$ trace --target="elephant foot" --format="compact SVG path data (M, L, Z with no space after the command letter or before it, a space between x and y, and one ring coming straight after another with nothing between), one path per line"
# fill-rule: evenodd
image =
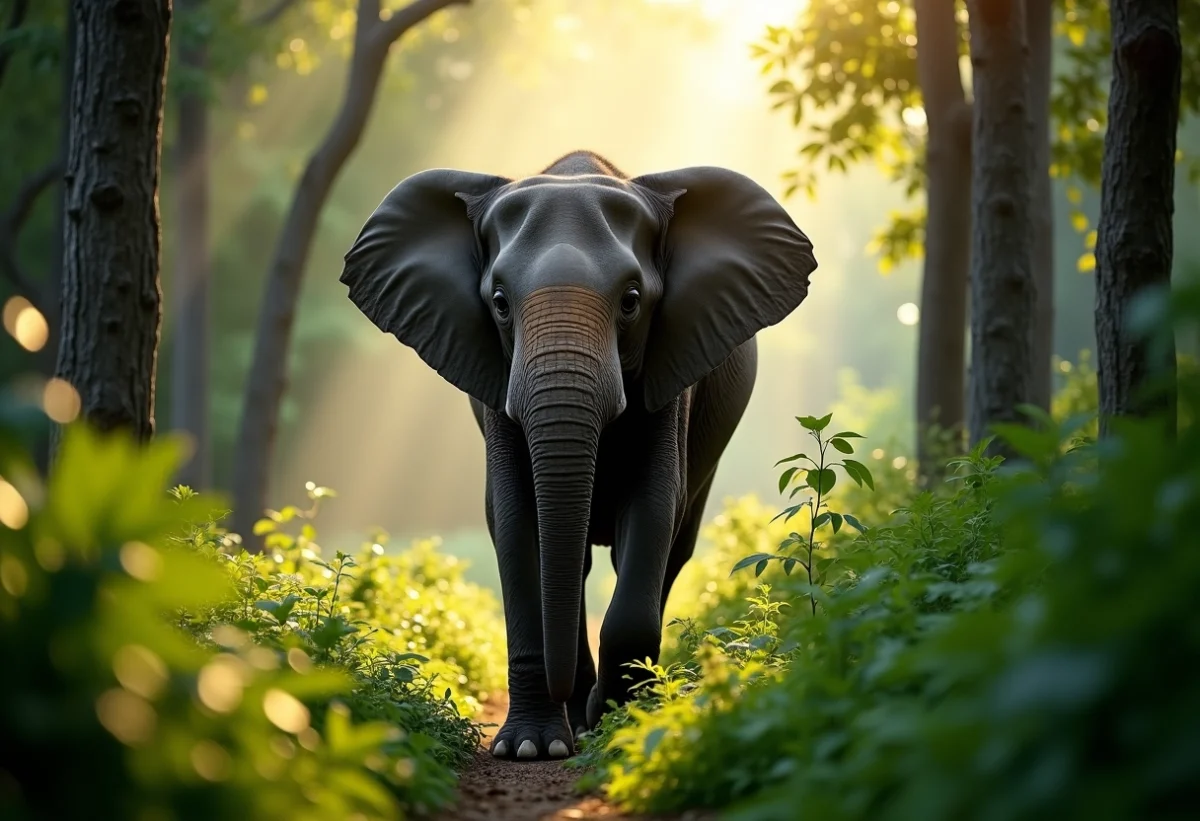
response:
M566 706L568 722L576 742L595 725L588 722L588 703L591 691L594 687L596 679L594 673L586 680L577 680L573 693Z
M570 756L574 750L573 737L563 705L551 702L534 706L511 705L505 722L493 740L491 751L493 757L522 760L545 759L561 759Z

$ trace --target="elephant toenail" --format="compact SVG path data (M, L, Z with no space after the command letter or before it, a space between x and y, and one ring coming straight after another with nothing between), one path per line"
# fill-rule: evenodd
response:
M554 740L549 744L548 752L551 757L561 758L569 755L569 751L567 746L562 740Z
M522 741L518 749L517 756L519 758L533 758L537 757L537 748L531 740L527 739Z
M501 740L494 745L493 754L496 757L501 757L507 755L508 749L507 741Z

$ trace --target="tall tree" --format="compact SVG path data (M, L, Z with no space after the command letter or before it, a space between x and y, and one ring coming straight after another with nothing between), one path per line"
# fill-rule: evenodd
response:
M74 0L77 40L71 99L71 123L66 178L67 194L61 337L57 373L79 392L83 417L102 430L126 428L143 440L154 431L154 382L161 315L161 293L159 284L160 226L157 196L160 166L162 110L172 8L171 0Z
M1026 39L1028 43L1028 111L1031 130L1030 145L1030 215L1032 246L1031 265L1034 292L1031 369L1028 402L1049 412L1052 396L1055 325L1055 263L1053 190L1051 178L1051 106L1054 60L1053 26L1054 0L1024 0Z
M926 207L895 215L875 239L884 269L912 256L924 256L917 366L916 414L918 459L926 477L937 468L937 448L959 444L966 417L966 373L967 297L970 266L972 121L969 82L960 69L960 57L966 53L968 22L962 3L951 0L913 0L909 3L850 0L846 3L810 3L793 29L772 28L758 51L767 68L784 76L771 88L794 112L794 123L801 123L806 106L834 114L829 125L809 126L818 137L800 150L810 164L825 157L830 170L842 170L866 158L884 161L910 198L924 191ZM1053 342L1053 229L1050 174L1050 106L1052 67L1052 0L1030 0L1027 6L1030 56L1030 107L1035 177L1032 190L1035 296L1035 357L1029 401L1049 407ZM814 189L813 170L791 172L792 188ZM798 72L803 82L790 80Z
M992 423L1019 421L1019 406L1029 402L1032 365L1032 336L1034 297L1030 203L1032 130L1029 115L1029 72L1023 0L970 0L970 51L974 78L972 236L971 295L970 436L973 443L987 436ZM1003 443L998 439L992 448L1002 451Z
M247 380L235 463L233 529L251 544L253 524L264 510L281 406L287 383L287 359L306 261L322 210L336 178L359 143L375 101L377 89L391 46L413 27L447 6L468 4L471 0L415 0L385 17L381 15L380 0L358 0L356 26L347 83L339 111L324 138L306 164L279 237L261 305L250 372Z
M1170 435L1175 435L1177 411L1174 388L1154 390L1152 399L1145 394L1155 377L1174 375L1176 350L1172 339L1165 348L1153 349L1128 327L1129 304L1147 288L1169 288L1173 256L1174 182L1181 86L1182 56L1178 0L1111 0L1112 81L1102 165L1101 214L1097 231L1096 260L1097 265L1096 322L1101 433L1107 432L1110 420L1117 416L1162 414ZM1152 349L1161 352L1162 360L1151 358Z
M936 461L929 457L930 426L935 424L957 439L964 423L965 347L964 343L972 211L963 205L971 200L972 114L959 68L960 34L954 4L940 0L915 0L917 74L927 123L925 158L926 217L924 267L921 286L916 401L918 460L925 472Z

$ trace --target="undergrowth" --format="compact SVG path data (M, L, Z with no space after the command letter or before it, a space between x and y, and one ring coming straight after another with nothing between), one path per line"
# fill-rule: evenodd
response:
M463 581L461 565L424 542L391 556L378 533L353 553L326 550L319 544L313 519L328 490L310 484L308 506L272 511L256 530L267 535L267 550L253 556L219 526L224 514L219 501L167 486L183 455L180 441L164 436L142 449L123 436L102 436L77 423L69 427L49 481L41 479L21 445L20 413L5 404L0 429L0 659L0 817L130 819L395 819L443 805L453 795L459 769L479 743L479 727L471 721L483 693L504 687L504 642L498 607L492 594Z
M801 470L781 477L781 491L799 481L802 504L787 527L747 499L731 505L708 532L715 552L679 580L686 592L667 629L673 634L660 665L641 663L652 679L629 705L610 712L583 746L584 781L629 811L670 812L693 807L721 808L732 819L1061 819L1187 818L1200 803L1200 685L1193 662L1200 652L1200 554L1193 524L1200 512L1200 430L1186 422L1173 442L1156 420L1114 422L1114 434L1096 443L1086 414L1066 421L1039 415L1032 427L998 426L997 431L1019 454L1009 463L985 455L984 445L949 464L945 485L923 492L898 490L894 511L860 512L830 484L825 450L827 419L801 418L821 450ZM1195 374L1181 368L1181 418L1189 420L1200 393ZM1079 410L1085 399L1075 394L1056 406ZM881 458L872 472L883 479L888 461ZM865 532L850 532L848 510Z

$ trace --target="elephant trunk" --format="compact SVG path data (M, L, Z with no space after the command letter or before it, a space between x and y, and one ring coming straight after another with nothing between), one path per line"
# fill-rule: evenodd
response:
M522 319L526 331L514 358L514 373L521 375L510 384L509 413L523 427L530 452L537 512L544 653L549 693L554 702L565 702L572 694L576 670L584 567L600 431L624 409L625 401L615 343L605 335L606 311L578 311L581 295L585 303L591 294L580 289L545 289L550 292L531 299Z
M585 553L587 542L599 430L596 420L580 413L578 419L545 419L562 415L560 411L531 415L527 427L538 516L544 652L549 692L553 700L564 703L571 695L575 679ZM547 391L547 399L555 394L568 401L580 403L578 391Z

